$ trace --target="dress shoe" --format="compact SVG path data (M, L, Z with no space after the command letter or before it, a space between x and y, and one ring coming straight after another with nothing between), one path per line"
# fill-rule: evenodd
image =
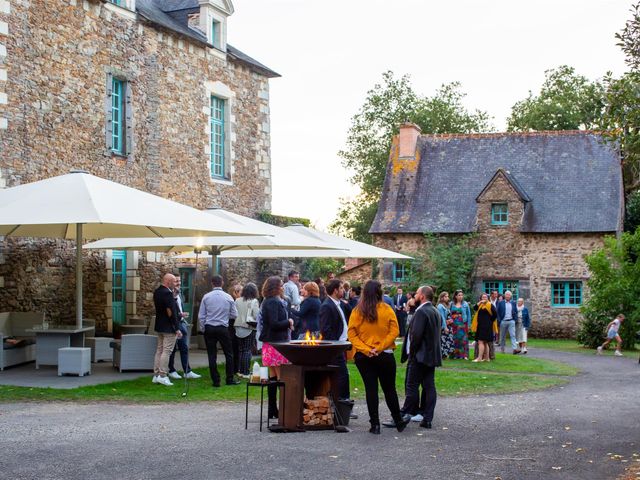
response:
M513 351L513 354L516 355L521 353L521 350L517 349Z
M234 379L230 381L228 381L226 383L226 385L239 385L242 383L238 380Z
M352 419L358 419L358 415L353 413L350 413L349 418Z
M379 435L381 433L380 430L380 425L372 425L369 430L370 433Z
M217 388L219 388L221 386L220 383L212 383L212 387Z
M420 424L420 427L427 429L431 429L432 427L432 426L431 422L423 420Z
M396 428L396 422L392 420L388 421L386 421L382 422L382 425L387 428Z
M398 422L396 422L396 428L398 432L402 432L407 426L410 423L411 419L411 415L409 414L404 414Z

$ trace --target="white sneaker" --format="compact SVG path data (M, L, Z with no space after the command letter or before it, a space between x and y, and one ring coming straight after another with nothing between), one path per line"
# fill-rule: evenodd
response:
M168 376L173 379L180 379L183 377L176 371L172 371L174 372L169 372Z
M625 356L618 350L617 349L614 353L615 356Z
M190 379L196 379L201 378L201 375L198 374L192 371L189 371L185 376L185 378Z
M423 420L423 415L419 414L416 415L411 417L411 421L414 422L422 422Z
M159 376L156 383L161 384L167 386L173 386L173 384L169 379L168 377Z
M156 375L154 375L152 379L152 383L158 383L158 378L160 378Z
M602 355L603 348L601 347L603 346L599 346L598 345L596 354L598 355Z

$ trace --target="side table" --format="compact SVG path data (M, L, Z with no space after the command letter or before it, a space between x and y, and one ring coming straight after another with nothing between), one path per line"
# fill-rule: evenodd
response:
M76 374L80 376L84 376L84 374L91 374L91 349L83 347L67 347L58 349L58 376L62 376L64 374Z
M285 406L284 400L285 396L285 390L286 386L284 382L271 380L266 382L247 382L246 387L245 417L245 431L248 427L248 415L249 393L249 387L261 387L260 402L260 425L259 429L262 433L263 417L264 393L265 388L271 385L282 389L281 394L283 401L283 407L280 413L281 423L284 424ZM267 414L267 428L269 428L269 418Z

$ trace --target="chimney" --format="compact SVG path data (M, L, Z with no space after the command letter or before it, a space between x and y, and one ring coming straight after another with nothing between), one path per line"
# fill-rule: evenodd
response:
M399 158L415 157L416 147L418 138L421 134L421 130L419 126L410 122L406 122L401 125L399 131Z

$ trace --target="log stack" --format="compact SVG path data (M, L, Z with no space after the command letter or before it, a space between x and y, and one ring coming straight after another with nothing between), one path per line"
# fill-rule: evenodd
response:
M303 421L306 426L322 426L333 425L333 416L330 407L329 398L325 396L317 396L313 400L304 398Z

